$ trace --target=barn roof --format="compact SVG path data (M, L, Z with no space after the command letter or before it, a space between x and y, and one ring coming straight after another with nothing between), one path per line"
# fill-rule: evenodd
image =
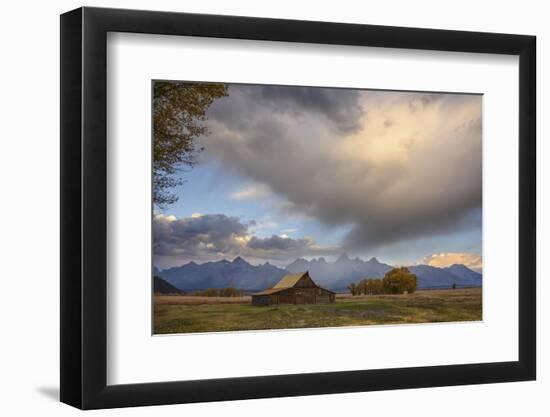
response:
M284 276L274 287L264 290L260 292L254 293L251 295L270 295L284 290L290 288L294 287L303 276L308 275L308 271L295 274L289 274ZM316 287L332 293L334 292L325 288L321 287L314 283Z
M305 272L301 272L301 273L285 275L273 288L274 289L280 289L285 288L294 287L299 280L306 274L308 273L307 271Z
M273 294L291 287L295 286L298 281L308 272L303 272L296 274L290 274L286 275L273 287L262 291L251 295L268 295Z
M287 288L271 288L255 293L251 294L253 295L268 295L273 294L284 290Z

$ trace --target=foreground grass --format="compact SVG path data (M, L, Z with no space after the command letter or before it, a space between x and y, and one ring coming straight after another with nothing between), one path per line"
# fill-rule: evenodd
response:
M154 334L226 331L351 326L381 324L392 324L467 321L478 321L482 319L482 290L477 288L452 290L420 291L410 295L389 295L353 297L349 295L338 295L335 303L312 305L286 305L259 307L250 305L250 297L226 298L217 298L182 296L154 296Z

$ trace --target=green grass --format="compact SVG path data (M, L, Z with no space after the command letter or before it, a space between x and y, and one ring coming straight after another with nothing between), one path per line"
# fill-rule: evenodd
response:
M227 331L273 329L308 328L389 324L470 321L478 321L482 319L481 289L461 289L456 290L420 291L410 295L392 295L355 297L347 296L338 296L335 303L312 305L284 305L260 307L250 305L249 297L243 297L232 302L227 300L174 296L155 296L154 317L154 329L156 334Z

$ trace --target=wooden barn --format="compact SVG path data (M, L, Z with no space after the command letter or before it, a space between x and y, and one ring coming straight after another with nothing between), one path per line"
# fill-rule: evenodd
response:
M278 304L307 304L330 303L334 302L335 298L335 293L319 286L315 283L309 275L308 271L284 276L274 287L257 293L252 294L252 305L263 306Z

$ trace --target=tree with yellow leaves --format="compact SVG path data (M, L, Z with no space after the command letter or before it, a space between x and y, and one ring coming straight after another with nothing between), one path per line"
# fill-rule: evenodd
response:
M400 268L395 268L387 272L383 278L384 292L390 294L401 294L405 292L410 293L416 292L417 284L417 277L409 271L409 269L405 267L398 267Z

